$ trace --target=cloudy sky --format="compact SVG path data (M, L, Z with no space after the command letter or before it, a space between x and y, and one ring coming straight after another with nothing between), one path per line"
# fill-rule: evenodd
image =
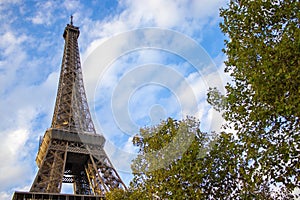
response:
M202 131L219 130L222 119L205 101L208 87L222 87L228 79L223 73L225 57L222 52L224 37L218 26L221 19L218 16L219 8L227 3L223 0L150 0L126 0L122 1L106 0L77 1L73 0L58 1L10 0L0 0L0 113L0 135L1 139L0 152L0 199L10 199L15 190L28 191L37 172L35 161L39 139L50 126L53 113L64 43L62 34L66 24L70 22L70 15L74 16L74 25L80 27L79 43L85 86L92 115L98 132L104 135L107 140L105 149L126 184L131 180L130 162L136 154L131 142L132 137L138 133L139 128L156 124L169 116L180 119L187 115L193 115L200 119ZM64 186L64 192L68 192L68 186Z

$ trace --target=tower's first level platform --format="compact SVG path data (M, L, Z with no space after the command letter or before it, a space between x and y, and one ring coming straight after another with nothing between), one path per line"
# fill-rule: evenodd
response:
M24 192L16 191L13 196L12 200L102 200L106 198L99 196L84 195L66 194L60 194L46 193L28 192Z

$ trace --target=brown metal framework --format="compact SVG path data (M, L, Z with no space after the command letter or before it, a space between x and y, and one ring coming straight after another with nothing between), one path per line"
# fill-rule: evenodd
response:
M63 57L62 61L60 77L58 90L52 123L52 128L64 129L65 130L80 132L86 132L95 133L95 129L91 117L85 93L83 82L80 60L78 44L77 40L79 36L79 28L74 26L73 26L72 21L65 29L63 36L65 40L65 44Z
M29 193L25 194L60 194L63 183L73 183L73 188L74 194L79 195L104 197L105 193L115 188L127 189L125 185L110 161L104 150L105 137L96 133L89 110L84 88L80 60L78 44L77 40L79 36L79 28L73 25L71 17L71 23L66 26L63 36L65 40L65 44L60 76L59 84L53 118L51 127L46 132L40 145L36 160L39 169Z
M23 192L15 192L14 196L13 196L12 200L103 200L106 198L104 197L95 196L85 195L81 195L63 194L45 193L24 192Z

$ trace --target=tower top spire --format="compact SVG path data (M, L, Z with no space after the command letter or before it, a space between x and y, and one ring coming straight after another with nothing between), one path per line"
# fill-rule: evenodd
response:
M71 15L70 18L70 25L73 25L73 15Z

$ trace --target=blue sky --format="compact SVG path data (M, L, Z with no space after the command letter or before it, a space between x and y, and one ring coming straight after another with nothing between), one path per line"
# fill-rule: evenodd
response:
M39 139L50 126L53 113L64 43L62 35L64 28L70 20L70 15L74 15L74 25L80 27L79 43L85 86L92 115L98 132L104 135L107 140L105 150L127 184L131 179L130 162L136 154L131 142L132 137L137 134L139 128L155 124L169 116L179 119L187 115L193 115L200 119L202 131L219 130L222 120L219 114L212 109L205 100L208 87L221 87L228 81L228 77L223 73L225 57L221 51L225 37L220 33L218 11L227 2L222 0L164 0L126 0L122 1L104 0L79 1L71 0L60 1L0 0L0 6L0 96L0 136L2 140L0 148L0 199L10 199L15 190L28 191L37 171L35 160Z

